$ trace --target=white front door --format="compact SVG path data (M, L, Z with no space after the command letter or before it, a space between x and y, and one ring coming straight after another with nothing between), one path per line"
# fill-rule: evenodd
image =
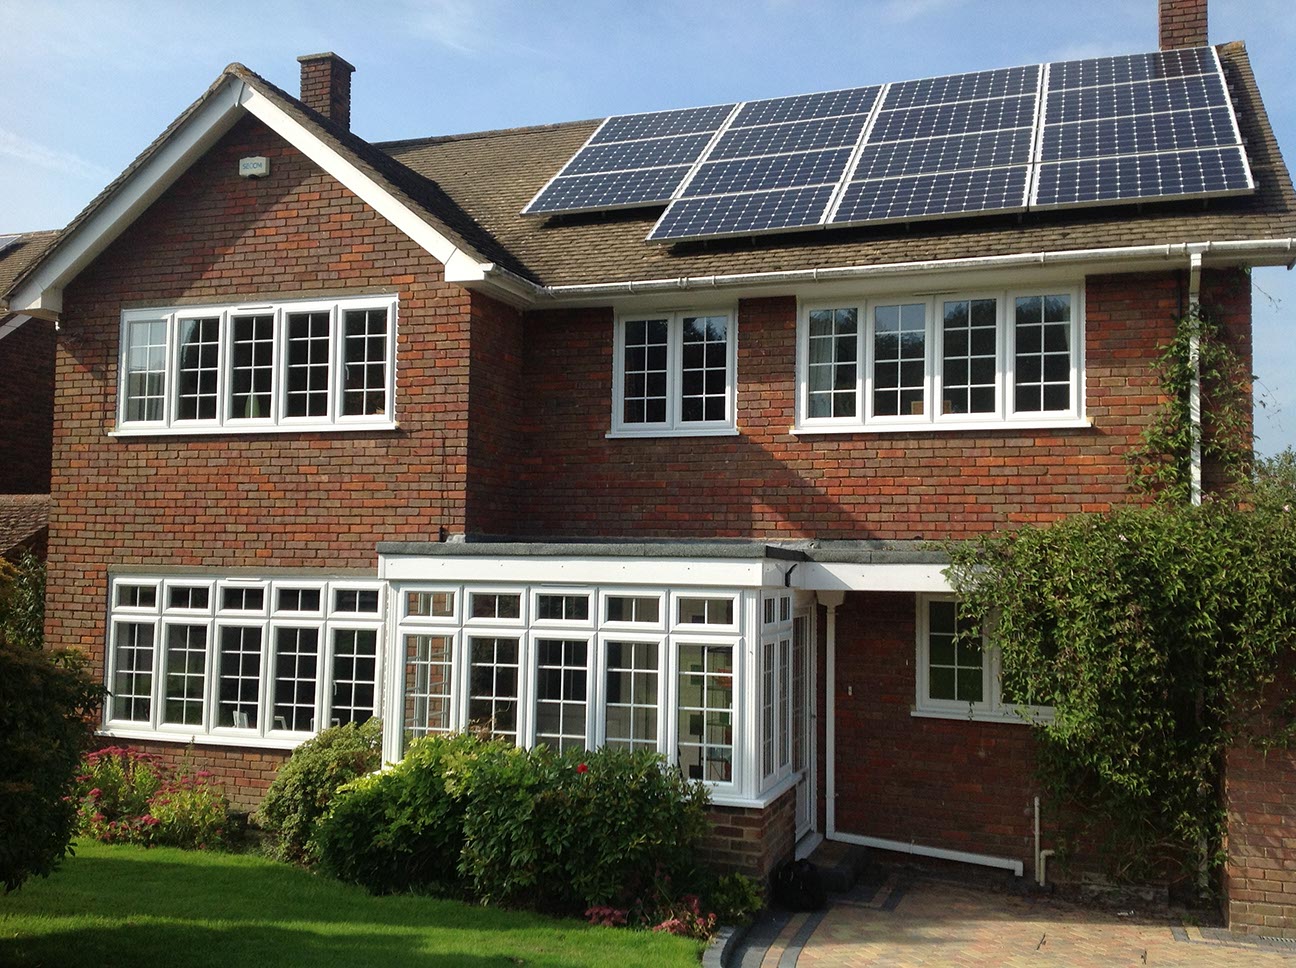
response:
M810 612L806 610L795 614L793 628L792 685L792 766L798 777L796 789L796 837L798 841L814 830L816 814L815 794L814 703L814 647Z

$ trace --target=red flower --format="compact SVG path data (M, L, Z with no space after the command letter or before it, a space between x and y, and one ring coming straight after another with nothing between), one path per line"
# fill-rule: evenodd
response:
M583 763L578 764L575 771L579 774L584 774L588 773L589 769L588 764L581 762Z

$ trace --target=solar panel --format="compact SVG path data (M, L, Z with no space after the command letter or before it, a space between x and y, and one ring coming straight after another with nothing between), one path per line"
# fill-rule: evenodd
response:
M665 241L1073 206L1230 195L1255 190L1218 54L1211 47L1017 67L711 107L608 118L523 212L528 214L667 204L647 239Z
M547 214L563 212L598 211L668 202L717 132L734 113L735 104L612 117L605 120L567 164L528 204L522 214Z
M1245 193L1254 186L1217 54L1210 48L1049 65L1041 124L1040 156L1031 206L1041 208ZM1091 86L1075 86L1087 80Z

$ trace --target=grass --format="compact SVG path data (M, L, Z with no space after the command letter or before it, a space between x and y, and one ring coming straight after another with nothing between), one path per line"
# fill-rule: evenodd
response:
M373 897L360 890L287 865L254 856L89 843L83 843L51 878L31 881L14 894L0 896L0 965L15 966L212 966L218 968L362 965L475 968L491 966L664 966L697 967L701 943L665 935L589 926L581 922L413 896Z

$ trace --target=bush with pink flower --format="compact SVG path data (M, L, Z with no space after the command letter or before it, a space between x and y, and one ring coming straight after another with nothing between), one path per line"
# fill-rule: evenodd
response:
M203 849L225 845L230 809L221 788L212 782L208 772L171 768L154 755L134 748L112 746L87 754L77 778L76 799L80 832L106 843L127 843Z

